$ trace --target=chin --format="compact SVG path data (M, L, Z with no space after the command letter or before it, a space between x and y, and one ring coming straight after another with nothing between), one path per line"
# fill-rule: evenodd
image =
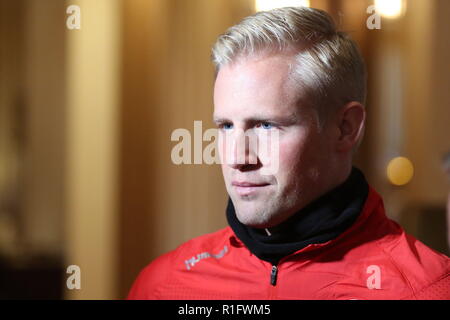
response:
M273 226L275 221L274 212L271 202L265 199L261 199L250 201L239 199L236 201L232 201L235 205L236 216L241 223L247 226L255 228L267 228Z
M240 214L236 212L236 215L239 221L243 224L249 227L261 229L271 227L271 222L269 218L263 213L259 215L254 213L254 212L246 214L247 213L241 214L243 213Z

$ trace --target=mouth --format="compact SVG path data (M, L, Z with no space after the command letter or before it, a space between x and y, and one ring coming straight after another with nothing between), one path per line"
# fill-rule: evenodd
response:
M237 194L241 196L247 196L259 192L270 185L271 184L265 183L259 183L245 182L247 181L241 182L234 181L233 180L232 185L235 189Z

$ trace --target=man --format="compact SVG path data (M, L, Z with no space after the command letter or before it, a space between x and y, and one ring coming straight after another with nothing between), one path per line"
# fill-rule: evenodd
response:
M381 198L367 183L362 173L352 166L352 155L363 135L365 118L366 79L364 64L355 44L344 34L337 31L331 18L323 11L307 8L284 8L258 13L245 19L217 39L212 56L217 71L214 90L214 119L218 126L221 139L226 142L221 147L222 159L226 145L235 148L244 133L258 137L264 132L276 133L278 146L278 169L270 174L262 174L262 169L270 165L274 158L262 159L256 147L245 143L245 161L225 161L221 166L230 198L226 211L229 227L194 239L155 260L140 273L129 294L130 299L450 299L449 258L434 251L404 232L397 224L386 217Z

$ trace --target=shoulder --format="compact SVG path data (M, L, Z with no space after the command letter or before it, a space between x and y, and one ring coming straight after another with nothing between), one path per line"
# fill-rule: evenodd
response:
M357 237L351 241L359 241L351 251L356 254L350 256L356 258L353 262L356 270L364 270L363 274L370 279L380 278L379 287L383 289L378 291L390 294L389 298L400 299L423 299L427 296L444 299L450 299L450 276L450 260L447 256L432 249L414 237L406 233L402 227L386 216L382 199L372 188L367 203L369 213L357 230ZM439 291L437 296L433 293ZM446 286L446 291L441 289ZM375 274L373 270L378 270Z
M170 275L173 275L175 270L188 269L200 259L207 255L217 255L224 254L227 249L227 244L232 233L231 228L227 227L218 231L200 236L192 239L182 244L175 249L160 256L154 260L143 269L135 280L127 298L133 300L154 299L158 299L158 287L165 283Z
M430 248L423 243L407 233L394 221L386 217L381 201L370 214L355 228L353 233L349 233L345 241L340 242L333 252L339 256L342 252L346 253L340 261L345 272L342 277L343 284L352 283L353 287L349 289L347 285L343 285L344 291L343 296L347 298L349 290L355 298L376 299L450 299L449 273L450 269L450 258Z
M406 299L450 299L450 258L443 254L432 249L414 237L408 234L403 232L386 242L381 243L380 248L388 258L399 275L406 283L410 287L411 293Z

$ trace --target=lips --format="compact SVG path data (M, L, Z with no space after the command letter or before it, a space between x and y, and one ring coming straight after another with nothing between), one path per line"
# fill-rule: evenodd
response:
M233 186L244 187L254 187L265 186L269 184L267 183L261 183L243 182L233 181L232 184Z
M234 181L233 180L232 185L235 189L237 194L241 196L245 196L249 195L254 194L260 191L264 188L270 185L271 184L265 183L259 183L244 181Z

